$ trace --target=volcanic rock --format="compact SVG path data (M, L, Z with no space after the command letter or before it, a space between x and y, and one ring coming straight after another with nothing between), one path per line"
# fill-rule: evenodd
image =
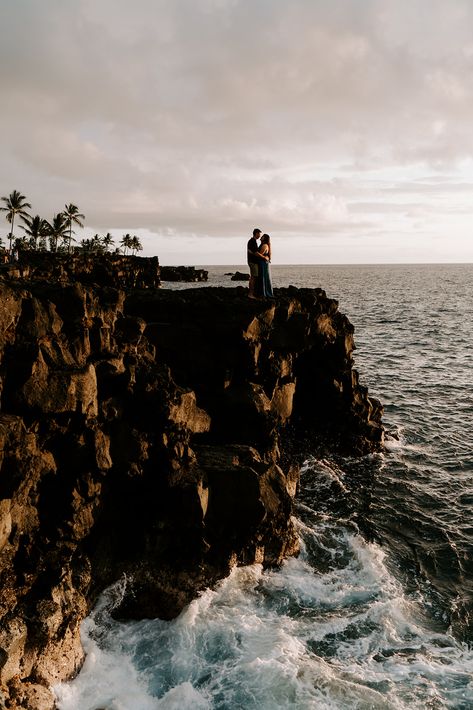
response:
M197 269L192 266L160 266L160 272L161 280L171 282L202 282L208 280L208 271L201 269Z
M231 281L249 281L250 277L249 273L240 272L238 271L231 275Z
M177 291L124 289L89 284L89 275L74 284L39 279L37 270L35 279L0 279L0 380L0 679L8 707L44 710L54 705L47 687L76 673L83 659L78 627L106 586L126 576L127 588L115 616L173 618L198 592L228 573L233 565L255 563L272 566L298 551L298 542L290 515L298 481L298 467L285 463L284 450L291 445L303 454L304 445L334 447L354 454L378 450L382 443L381 406L360 384L352 363L353 327L322 290L276 289L276 302L249 301L246 288L200 288Z

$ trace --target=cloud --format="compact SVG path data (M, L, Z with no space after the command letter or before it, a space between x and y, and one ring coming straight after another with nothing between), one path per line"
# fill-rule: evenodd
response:
M219 237L245 234L254 222L271 226L272 232L329 235L334 243L351 233L360 240L372 233L383 234L386 242L397 225L415 234L414 223L396 225L396 217L423 211L422 243L428 250L428 234L437 235L438 218L429 219L429 209L455 194L455 201L443 211L466 211L466 195L453 186L468 179L473 153L472 109L473 77L473 6L467 1L413 0L409 4L390 0L253 0L137 0L132 4L123 0L18 0L3 7L0 49L2 92L0 183L4 194L17 187L27 194L35 210L49 215L69 200L77 203L95 229L140 229ZM420 174L433 177L429 184L419 182ZM406 189L414 206L406 206ZM389 178L394 170L405 177ZM450 180L435 179L439 172Z

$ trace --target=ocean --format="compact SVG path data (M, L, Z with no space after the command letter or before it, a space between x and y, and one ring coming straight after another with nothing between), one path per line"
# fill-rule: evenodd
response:
M300 557L287 560L281 569L263 572L259 565L235 569L228 578L196 599L174 621L150 620L122 623L111 619L110 609L123 590L123 581L105 592L81 629L87 660L75 681L55 687L60 710L257 710L291 709L344 710L473 708L473 451L470 426L473 421L473 377L471 348L473 340L473 265L272 266L273 286L323 287L355 325L355 365L368 389L385 404L384 422L389 435L385 452L361 458L310 458L304 465L296 513L302 548ZM236 286L225 273L242 267L209 267L209 285Z

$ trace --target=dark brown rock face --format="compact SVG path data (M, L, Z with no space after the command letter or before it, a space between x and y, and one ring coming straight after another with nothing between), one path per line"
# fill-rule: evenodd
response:
M192 266L162 266L160 269L161 274L160 275L162 281L175 282L204 282L208 280L208 271L203 269L197 269Z
M199 591L227 573L232 565L260 562L268 567L297 552L297 540L290 518L298 480L298 467L282 464L284 440L326 442L360 453L378 449L382 441L381 406L367 395L352 367L353 327L322 290L277 290L275 303L248 301L246 289L198 289L175 292L154 290L124 291L109 287L0 281L0 366L1 386L0 441L0 679L8 707L43 709L54 706L46 687L75 673L83 660L78 628L100 591L126 573L131 590L115 613L123 617L174 617Z
M117 254L100 254L51 252L21 251L19 261L10 264L0 265L0 277L7 279L47 280L52 283L74 283L78 281L84 284L96 284L124 288L154 288L160 286L160 269L157 256L151 258Z

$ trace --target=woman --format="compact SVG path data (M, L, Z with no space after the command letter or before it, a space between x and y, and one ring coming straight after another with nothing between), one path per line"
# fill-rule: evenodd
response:
M260 262L259 275L259 293L262 298L273 298L273 294L269 264L271 260L271 249L270 236L267 234L263 234L258 252L258 253L262 258Z

